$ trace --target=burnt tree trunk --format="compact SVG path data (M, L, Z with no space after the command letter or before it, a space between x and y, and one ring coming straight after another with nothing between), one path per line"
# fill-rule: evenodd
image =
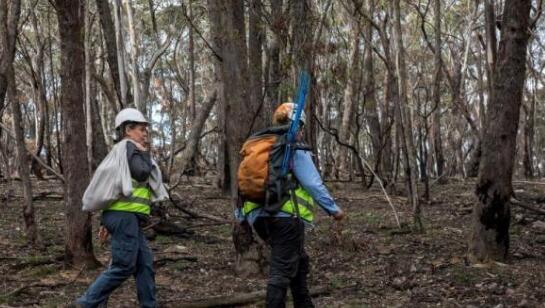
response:
M84 2L77 0L55 0L60 38L61 60L61 100L63 137L62 142L62 162L65 178L65 195L66 227L65 260L68 264L79 266L86 265L91 268L98 264L93 252L91 229L91 216L81 210L81 200L85 189L89 181L88 164L81 163L87 161L87 153L85 121L83 108L84 94L83 87L85 62L84 57L83 29L84 23Z
M508 256L509 242L510 212L510 198L513 192L512 181L519 116L525 78L527 46L529 35L528 28L531 0L506 0L503 15L503 22L497 60L489 106L487 110L487 119L482 142L482 156L476 188L476 194L479 200L474 207L473 216L473 227L469 247L469 254L473 261L481 262L489 260L503 260Z

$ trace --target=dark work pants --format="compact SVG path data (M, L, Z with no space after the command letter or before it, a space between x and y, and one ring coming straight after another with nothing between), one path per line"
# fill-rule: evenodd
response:
M300 218L282 217L258 217L254 224L254 228L260 237L270 245L271 249L271 255L269 277L267 288L267 292L266 305L268 308L285 307L286 295L288 286L291 290L295 307L314 307L311 300L307 284L307 276L309 272L309 258L304 249L304 238L305 228L304 223Z
M128 278L134 275L136 282L138 299L141 307L156 307L156 300L155 296L156 292L153 267L153 257L151 251L148 246L147 241L139 225L139 219L137 215L132 213L117 211L105 211L101 221L111 235L112 245L112 262L108 269L102 273L88 289L82 297L76 302L84 307L101 307L105 305L110 294Z

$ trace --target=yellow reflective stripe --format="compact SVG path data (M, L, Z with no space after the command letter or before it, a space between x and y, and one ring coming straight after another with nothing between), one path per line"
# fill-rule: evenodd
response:
M295 190L295 193L299 210L299 214L300 218L306 221L312 222L314 218L313 208L314 210L314 202L311 196L303 189L300 187ZM281 211L294 215L296 215L297 211L291 199L282 205Z
M106 210L131 212L149 215L151 211L150 204L151 206L151 197L152 191L146 186L137 186L140 184L133 179L133 189L132 193L130 197L122 198L112 203L112 205Z
M303 189L299 187L295 192L299 209L299 214L300 218L306 221L312 222L314 218L313 208L314 210L314 201L310 195ZM297 216L297 212L294 204L290 198L281 208L280 211L292 215ZM242 209L243 215L247 215L256 209L261 207L260 204L249 201L245 201Z
M246 215L247 215L254 210L260 207L262 207L258 204L250 201L245 201L243 207L243 214Z
M151 200L151 191L149 188L145 187L143 187L139 188L133 189L132 194L132 196L140 198L147 199Z
M312 222L314 218L314 214L313 213L310 209L305 206L301 204L298 204L299 208L299 217L304 220L310 222ZM297 212L295 206L291 200L289 200L282 206L281 211L288 213L288 214L297 215Z
M116 211L120 211L137 213L147 215L149 215L151 211L151 207L149 205L131 202L123 201L117 201L111 205L107 210Z

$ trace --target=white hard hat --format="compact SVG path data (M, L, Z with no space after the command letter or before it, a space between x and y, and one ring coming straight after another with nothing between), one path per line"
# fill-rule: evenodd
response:
M131 122L144 123L148 124L148 122L142 113L138 110L134 108L125 108L118 113L115 118L115 127L116 129L120 127L123 123L127 122Z
M295 116L295 111L294 113L295 105L296 104L289 102L282 104L278 106L273 115L273 124L277 125L278 124L284 124L286 123L288 119L293 120ZM302 125L306 125L306 116L304 111L302 111L301 116L299 120L304 124Z

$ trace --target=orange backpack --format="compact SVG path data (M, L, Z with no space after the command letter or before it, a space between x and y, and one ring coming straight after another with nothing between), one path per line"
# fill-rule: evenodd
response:
M244 144L240 152L242 159L238 171L239 194L246 199L256 202L261 202L265 200L266 189L269 173L269 163L271 150L276 143L279 136L274 134L268 134L266 135L250 137Z
M238 179L239 193L242 203L245 201L251 201L262 205L266 211L272 214L276 213L281 207L290 197L290 191L297 187L296 179L290 176L282 176L281 171L282 164L286 147L286 133L289 129L289 125L282 126L267 128L253 135L244 143L240 153L242 157L238 172ZM294 150L301 149L310 150L309 147L301 143L297 143L293 147Z

